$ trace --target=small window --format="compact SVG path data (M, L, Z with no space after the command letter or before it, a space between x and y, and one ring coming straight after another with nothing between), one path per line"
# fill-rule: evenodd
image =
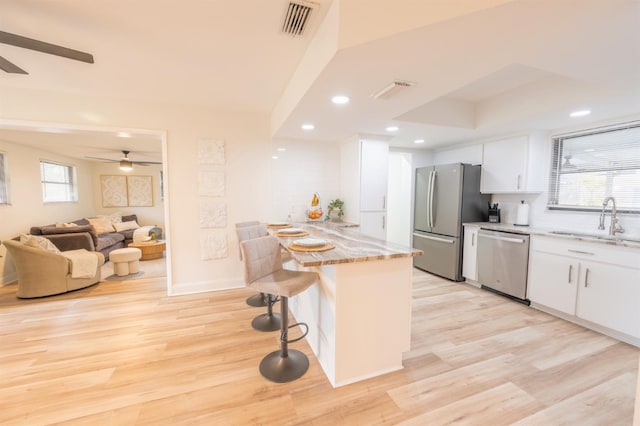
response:
M9 204L8 181L8 174L5 159L5 154L0 151L0 205L5 205Z
M575 210L590 211L602 209L603 200L610 196L615 198L618 211L630 213L640 213L640 121L623 125L607 127L554 138L548 207L555 210Z
M75 167L67 165L45 161L40 161L41 171L43 195L43 200L45 203L52 202L72 202L77 201L77 191Z

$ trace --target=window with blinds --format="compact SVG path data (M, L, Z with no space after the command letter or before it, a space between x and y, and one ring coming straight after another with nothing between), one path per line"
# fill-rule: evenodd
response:
M611 196L615 198L618 211L630 213L640 213L640 121L622 125L606 127L553 138L553 149L548 208L555 210L573 210L586 211L601 210L603 201L606 197Z
M75 174L75 168L72 166L45 161L40 161L43 196L44 203L51 202L70 202L77 201L77 188Z
M5 159L5 154L0 151L0 205L4 205L9 204L8 181L7 171Z

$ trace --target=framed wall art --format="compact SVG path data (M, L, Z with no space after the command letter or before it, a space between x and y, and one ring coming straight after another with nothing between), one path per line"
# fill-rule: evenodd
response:
M125 207L128 205L127 190L127 176L119 175L101 175L100 179L102 199L102 207Z
M128 205L132 207L149 207L153 206L153 199L152 176L127 176Z

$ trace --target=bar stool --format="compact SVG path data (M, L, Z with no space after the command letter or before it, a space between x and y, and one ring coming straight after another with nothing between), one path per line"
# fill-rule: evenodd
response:
M261 374L268 380L279 383L284 383L292 381L300 377L308 370L309 360L303 352L288 348L288 344L295 342L305 337L308 331L308 326L304 323L297 323L289 325L288 316L288 298L296 295L305 290L317 281L319 274L312 272L287 270L282 268L282 263L280 245L278 239L273 235L242 241L241 246L245 261L245 284L252 289L279 296L281 303L281 326L280 349L269 354L262 359L259 368ZM301 337L288 341L288 329L296 326L305 326L305 332Z
M259 315L252 320L252 327L259 331L275 331L281 328L281 315L273 312L273 306L279 299L274 295L262 292L261 291L260 295L266 303L263 305L267 307L267 313ZM267 229L264 225L258 225L256 226L249 226L236 228L236 232L240 243L244 241L269 235ZM286 252L289 260L291 259L290 253ZM242 260L242 251L240 254Z
M267 305L266 295L264 293L261 293L250 296L246 300L247 305L254 307L262 307ZM236 229L260 225L260 221L247 221L245 222L236 223ZM240 249L240 260L242 260L242 254Z

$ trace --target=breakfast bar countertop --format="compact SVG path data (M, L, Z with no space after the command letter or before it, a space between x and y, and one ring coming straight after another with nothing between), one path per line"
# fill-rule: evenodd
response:
M293 223L292 227L300 228L306 231L309 235L304 237L289 237L277 236L282 246L288 249L297 263L304 267L349 263L418 256L423 254L422 251L364 235L359 232L357 227L352 229L328 222L318 222L314 223ZM299 252L287 248L293 241L305 238L314 238L325 239L335 244L335 249L324 251Z

